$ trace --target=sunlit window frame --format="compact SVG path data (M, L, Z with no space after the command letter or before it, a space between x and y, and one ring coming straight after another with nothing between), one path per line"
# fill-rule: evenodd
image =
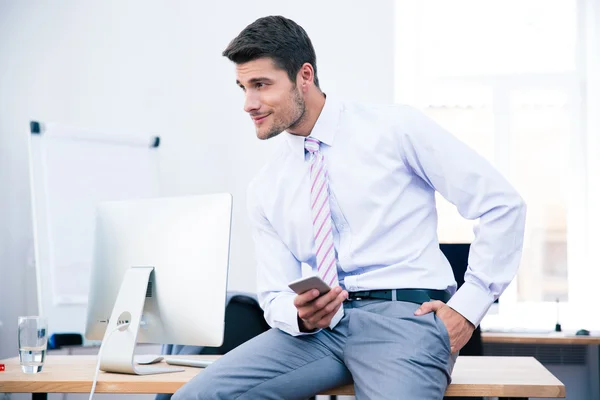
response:
M499 136L498 132L506 132L510 119L496 117L510 114L510 96L512 91L538 88L560 90L567 95L573 133L569 139L569 184L567 206L568 301L558 305L554 302L530 302L518 301L517 290L518 276L502 295L498 306L485 317L481 327L493 329L553 329L558 318L564 329L578 329L584 326L590 329L600 329L600 318L589 319L589 301L597 302L600 287L590 285L590 278L599 275L590 258L591 251L587 245L596 230L591 228L590 188L589 164L589 129L585 123L590 120L583 100L586 74L590 67L585 55L591 48L582 22L585 0L578 0L578 41L577 70L573 72L541 74L458 77L447 77L439 83L460 83L490 87L493 94L492 104L494 117L495 147L495 164L502 171L508 171L508 138ZM413 1L395 0L395 100L399 103L411 104L421 108L424 104L418 98L420 81L418 54L418 11Z

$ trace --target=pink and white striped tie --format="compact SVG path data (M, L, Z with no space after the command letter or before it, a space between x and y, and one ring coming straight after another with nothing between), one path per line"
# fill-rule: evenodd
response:
M305 148L310 154L311 199L311 203L313 230L315 239L317 268L320 276L331 288L339 286L336 258L333 238L330 205L329 204L329 190L327 170L323 154L319 150L320 142L313 138L307 137L305 141ZM344 314L343 304L338 310L332 319L329 328L333 329L342 318Z
M320 277L331 287L339 286L336 262L336 255L334 246L329 198L328 174L323 154L319 151L320 141L308 136L305 140L305 148L310 154L311 198L311 202L313 229L315 239L317 267Z

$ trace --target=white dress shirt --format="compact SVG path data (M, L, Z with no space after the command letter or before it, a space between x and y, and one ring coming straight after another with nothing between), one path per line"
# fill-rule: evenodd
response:
M447 304L477 326L491 305L505 289L516 274L522 251L526 210L524 202L514 188L482 157L419 111L409 106L368 106L337 102L330 95L310 135L319 140L329 172L330 202L340 284L348 291L409 288L446 289L453 295ZM268 324L292 335L300 335L293 293L286 285L302 276L301 262L316 270L315 251L311 213L309 163L304 147L304 138L284 132L286 140L251 182L248 189L248 206L256 249L258 298ZM457 291L451 267L439 248L435 191L454 204L465 219L480 219L471 248L464 285Z

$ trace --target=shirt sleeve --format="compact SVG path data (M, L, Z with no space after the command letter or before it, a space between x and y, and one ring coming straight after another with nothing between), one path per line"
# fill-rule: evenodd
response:
M401 140L400 148L405 164L428 185L453 204L465 219L480 219L474 230L475 238L471 245L465 282L447 304L476 326L480 323L490 306L503 292L515 276L521 259L526 215L526 206L520 195L494 167L474 151L421 112L408 106L401 109L398 128Z
M255 246L257 265L257 296L261 307L264 311L266 321L273 328L277 328L293 336L297 336L316 333L318 330L307 333L300 331L298 323L297 310L293 303L296 294L288 287L289 283L302 277L301 264L281 239L265 216L254 187L251 183L248 190L248 211L252 226L252 234Z

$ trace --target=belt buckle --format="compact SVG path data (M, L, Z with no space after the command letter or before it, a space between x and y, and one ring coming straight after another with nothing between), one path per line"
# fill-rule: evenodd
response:
M363 299L364 298L368 297L370 295L370 291L360 291L356 293L361 293L361 295L360 296L352 297L351 300L355 301L353 300L359 301Z
M362 296L356 298L356 300L362 300L364 298L369 298L369 297L371 293L370 291L363 291L362 294L363 292Z

